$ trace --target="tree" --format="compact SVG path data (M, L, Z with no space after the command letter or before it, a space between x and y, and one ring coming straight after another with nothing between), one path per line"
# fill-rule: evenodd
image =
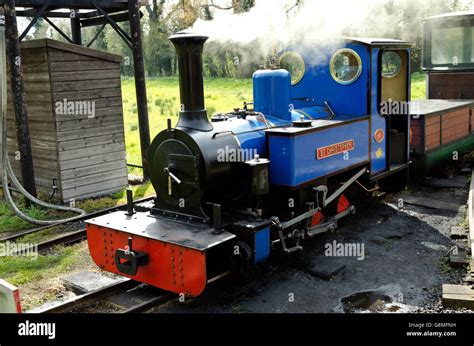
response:
M32 35L33 39L39 39L48 37L49 24L42 18L39 18L34 27L34 31Z
M105 30L105 39L107 43L107 49L109 52L117 54L123 56L124 59L121 65L121 73L129 76L133 75L133 60L132 53L129 47L120 36L116 33L114 29L109 26L107 26ZM128 24L119 23L118 25L125 31L130 35L130 29Z
M232 4L233 12L236 13L240 13L249 11L254 5L255 7L255 0L232 0Z
M210 1L211 2L207 3L207 7L212 7L216 9L223 10L233 10L233 13L241 13L249 11L251 8L255 6L255 0L231 0L231 4L222 6L215 3L214 0L210 0Z

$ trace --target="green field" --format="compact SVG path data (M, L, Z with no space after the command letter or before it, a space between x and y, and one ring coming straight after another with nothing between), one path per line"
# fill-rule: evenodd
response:
M414 73L413 75L412 73L411 88L411 99L414 100L418 100L425 99L426 97L426 75L423 73Z

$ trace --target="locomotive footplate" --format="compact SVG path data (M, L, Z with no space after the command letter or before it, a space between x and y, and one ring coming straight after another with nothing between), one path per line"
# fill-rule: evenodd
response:
M125 211L119 211L92 219L86 221L88 241L91 255L96 264L104 270L118 274L169 291L194 297L202 293L207 283L206 259L207 251L236 237L234 234L224 231L218 234L213 233L215 228L198 227L155 218L149 213L138 212L129 216Z

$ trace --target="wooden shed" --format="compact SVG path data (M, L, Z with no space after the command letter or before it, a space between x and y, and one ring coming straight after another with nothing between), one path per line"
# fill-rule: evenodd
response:
M113 54L48 39L24 41L21 46L21 61L24 73L27 108L28 112L35 177L38 190L50 195L56 185L55 198L63 202L108 194L125 188L128 184L121 89L120 69L121 57ZM9 90L8 109L8 139L10 159L19 179L20 177L16 135L11 94Z

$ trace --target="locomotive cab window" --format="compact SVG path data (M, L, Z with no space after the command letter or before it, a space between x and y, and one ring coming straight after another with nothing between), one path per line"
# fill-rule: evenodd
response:
M397 52L393 51L387 51L383 53L382 58L382 77L387 78L393 78L399 75L400 72L402 68L402 60L400 56Z
M281 68L287 70L291 75L291 84L294 85L298 84L302 79L305 73L305 63L302 57L298 53L294 52L286 52L282 54L279 60L279 64Z
M337 83L345 85L350 84L356 81L362 72L362 62L360 57L354 50L345 48L337 51L332 57L330 63L330 73L333 78Z

